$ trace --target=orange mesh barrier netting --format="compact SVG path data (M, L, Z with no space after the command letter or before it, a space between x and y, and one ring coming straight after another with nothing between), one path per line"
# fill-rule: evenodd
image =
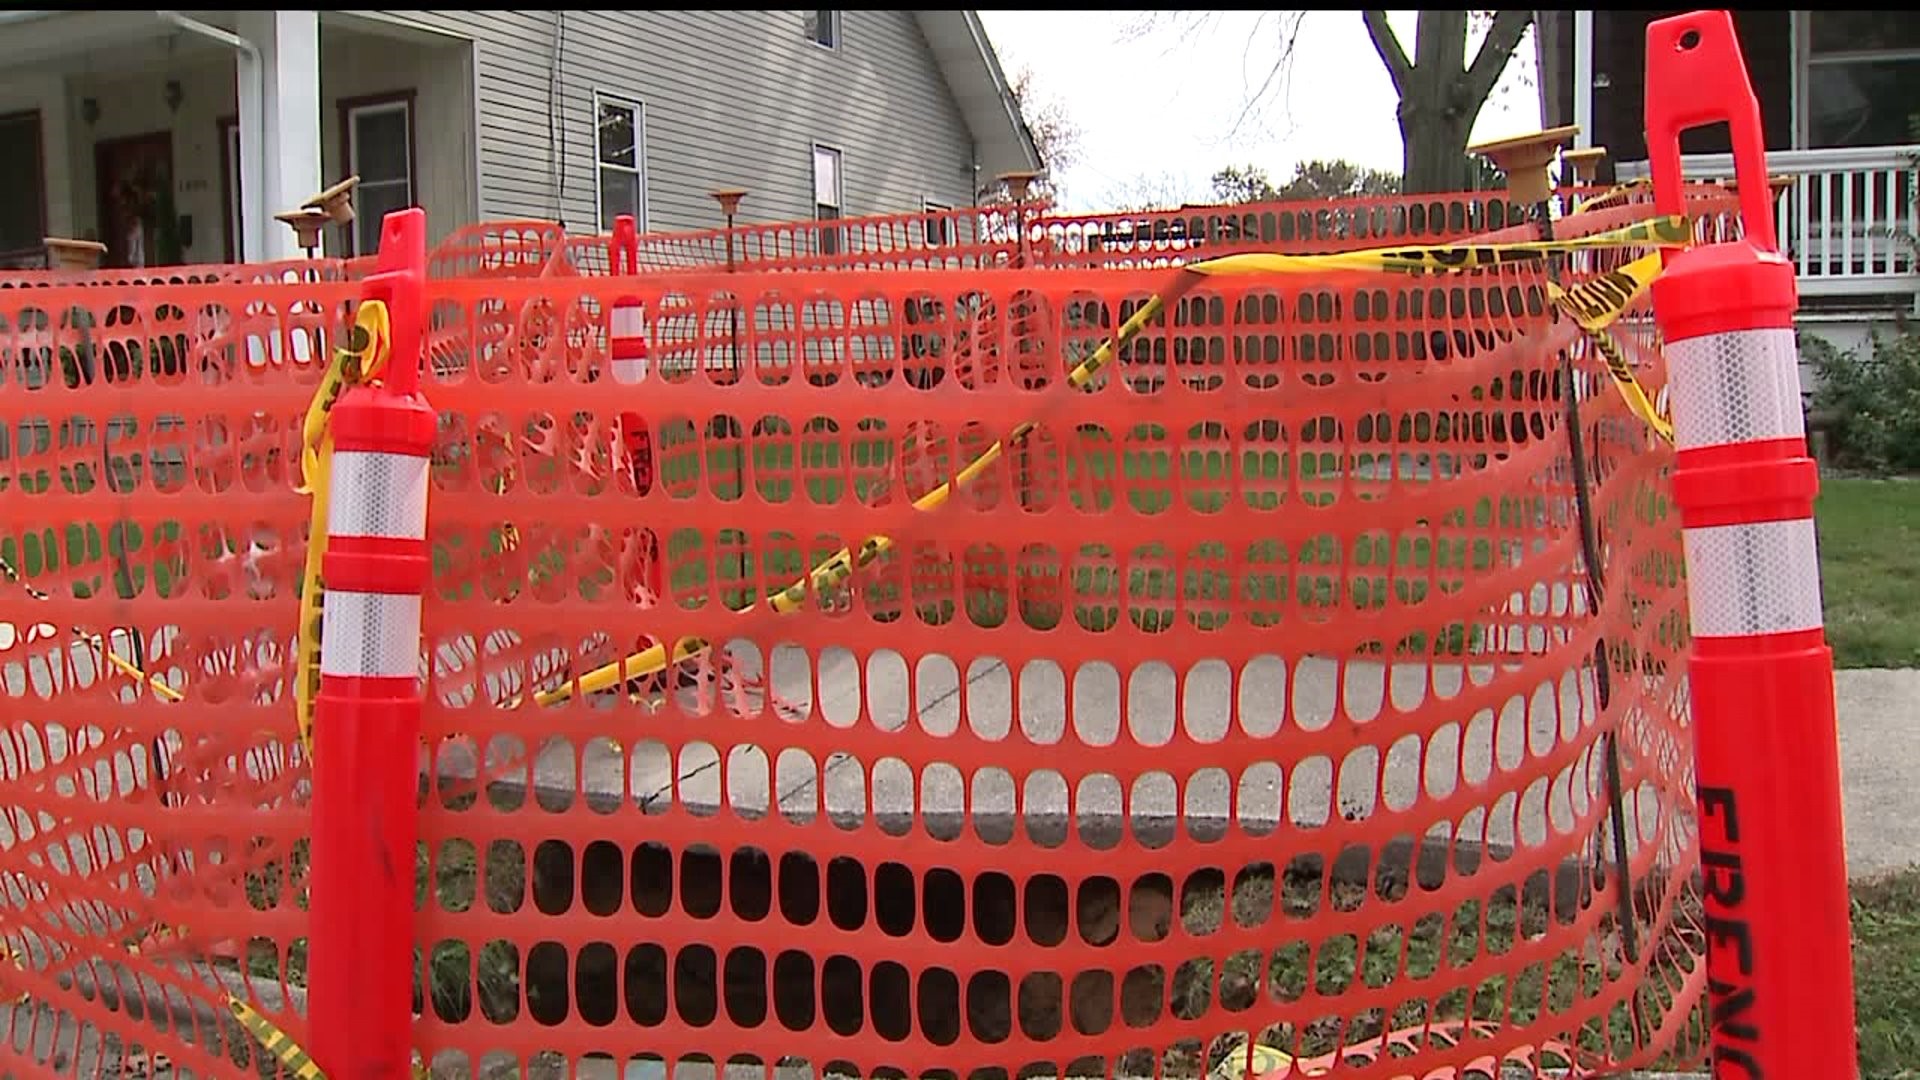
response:
M1428 1076L1601 1070L1697 1057L1704 1036L1678 528L1664 489L1671 454L1614 392L1601 357L1548 301L1547 264L1534 260L1443 276L1357 270L1194 277L1090 378L1080 366L1180 272L1096 269L445 277L428 283L434 317L423 389L442 416L428 511L435 577L426 602L416 1044L435 1076L701 1075L1198 1076L1255 1041L1272 1075ZM296 491L302 415L355 296L353 282L86 288L54 285L0 301L0 558L0 731L0 1064L18 1076L270 1072L228 995L304 1038L306 768L294 737L292 660L308 504ZM605 315L618 299L643 309L652 370L631 386L609 378ZM579 680L647 644L714 643L669 670L628 668L597 690ZM1652 393L1664 379L1637 307L1617 338ZM1569 468L1561 351L1572 349L1586 476ZM1587 486L1605 588L1591 599L1574 502ZM86 327L117 305L122 364L101 368ZM817 590L792 586L845 547L856 568ZM1554 268L1568 284L1625 260L1601 250ZM173 310L209 313L175 354ZM655 459L639 470L622 429L637 422ZM997 439L1007 453L967 469Z
M726 268L757 270L853 270L907 267L918 269L1176 265L1192 259L1243 251L1277 251L1299 254L1355 250L1389 244L1437 244L1459 241L1524 220L1502 191L1425 196L1371 196L1334 200L1314 199L1105 214L1073 214L1053 209L1041 201L837 219L830 224L811 222L757 223L707 231L644 234L634 259L638 272L693 272ZM593 273L607 272L606 236L567 238L554 263ZM465 247L457 233L442 248Z

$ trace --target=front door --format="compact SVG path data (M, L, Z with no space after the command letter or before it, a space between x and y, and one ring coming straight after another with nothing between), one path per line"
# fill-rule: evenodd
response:
M173 213L169 187L173 184L171 132L162 131L101 141L96 144L96 182L101 239L108 249L104 265L111 267L137 267L157 265L180 258L178 252L162 253L156 250L156 227L161 213Z

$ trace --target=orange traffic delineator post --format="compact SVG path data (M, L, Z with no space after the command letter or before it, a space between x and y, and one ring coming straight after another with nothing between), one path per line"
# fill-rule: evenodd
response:
M361 315L363 373L383 379L381 386L361 382L349 388L329 413L333 450L323 573L325 588L319 692L315 702L313 749L312 936L308 974L313 1057L330 1076L405 1077L411 1058L411 1007L417 770L421 725L421 609L431 572L425 536L430 455L435 441L436 413L418 390L425 322L425 214L417 208L389 214L384 224L379 269L365 281Z
M1648 27L1646 127L1657 209L1682 206L1681 132L1717 121L1730 125L1746 237L1673 254L1652 289L1657 321L1665 335L1677 459L1672 489L1684 530L1692 646L1690 663L1714 1075L1729 1077L1857 1077L1849 916L1832 659L1825 637L1813 512L1819 472L1807 449L1799 384L1794 267L1777 250L1761 118L1729 12L1713 10L1659 20Z

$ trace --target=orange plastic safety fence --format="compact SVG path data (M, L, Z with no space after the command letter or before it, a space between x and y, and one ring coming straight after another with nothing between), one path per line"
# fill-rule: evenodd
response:
M1614 588L1597 615L1582 608L1551 359L1573 330L1546 315L1537 274L1447 284L1338 274L1314 283L1208 281L1126 351L1090 395L1063 389L1063 374L1159 285L1156 274L899 274L679 279L689 349L736 292L762 337L737 370L663 364L642 396L608 387L590 366L443 379L427 391L452 417L436 481L455 505L434 512L436 536L477 554L509 523L521 539L496 576L456 564L427 615L437 665L428 727L445 738L426 825L433 875L452 890L423 910L422 948L435 974L419 1041L443 1062L634 1054L902 1069L1198 1070L1214 1035L1248 1029L1304 1058L1361 1053L1384 1032L1426 1026L1448 1033L1356 1076L1517 1054L1544 1067L1649 1058L1691 1019L1701 973L1693 957L1674 522L1661 507L1665 452L1595 383L1586 417ZM1630 962L1590 850L1608 821L1599 733L1620 723L1638 953ZM717 660L552 711L523 702L644 642L719 641ZM893 538L891 553L789 617L764 607L806 569L872 533ZM936 511L909 507L1022 418L1040 421L1018 451ZM614 424L623 407L645 410L661 479L644 494L625 482ZM509 302L609 303L608 286L577 277L489 291ZM665 551L668 596L644 596L644 558ZM781 333L811 304L833 336ZM1614 670L1603 706L1589 662L1598 643ZM664 286L613 286L662 311Z
M278 1017L301 1001L297 961L292 990L272 975L268 959L306 934L296 865L305 841L304 776L286 723L292 679L289 627L303 546L305 500L294 492L300 417L357 284L265 269L264 281L123 289L66 285L0 295L0 595L0 944L17 962L0 969L0 1074L158 1077L168 1065L202 1076L230 1076L255 1053L223 1003L229 992Z
M639 240L638 265L640 272L735 270L987 269L1001 267L1163 266L1242 251L1275 251L1300 254L1355 250L1386 245L1446 243L1494 230L1525 216L1499 193L1440 196L1304 200L1149 211L1127 214L1068 214L1038 202L817 221L754 224L697 232L644 234ZM571 272L604 274L608 272L607 236L568 238L557 262Z
M1696 1055L1703 1035L1678 528L1664 492L1670 454L1625 408L1570 322L1552 314L1538 265L1446 277L1349 273L1199 279L1085 385L1066 377L1173 278L1159 268L459 278L431 282L436 348L423 388L443 417L428 509L436 578L424 612L428 745L420 858L418 1046L438 1075L593 1075L596 1060L848 1075L1199 1075L1240 1032L1316 1068L1364 1078L1600 1068ZM86 378L100 294L71 287L0 299L0 552L23 580L0 585L13 640L0 643L0 943L0 1064L22 1075L128 1075L160 1054L199 1075L235 1075L259 1054L218 1004L232 990L299 1040L305 964L303 765L292 748L291 643L307 506L294 492L300 415L319 373L294 312L318 312L323 347L346 321L349 283L152 288L127 297L128 370L109 387ZM1580 561L1557 357L1573 346L1606 587L1593 608ZM161 311L274 312L227 363L163 361ZM531 700L645 645L691 638L716 643L693 662L552 707ZM642 307L655 366L636 386L609 379L604 312L629 297ZM768 609L806 571L877 534L892 543L789 615ZM647 425L657 478L637 488L620 426ZM941 484L1016 431L1008 452L941 501ZM1627 839L1627 880L1611 861L1613 828Z
M1153 266L1246 251L1271 251L1304 254L1359 250L1372 247L1446 244L1496 230L1525 214L1500 192L1424 196L1387 196L1259 202L1233 206L1205 206L1122 214L1042 216L1028 232L1037 263L1052 266Z
M428 275L435 278L538 277L566 242L565 230L556 222L534 220L486 222L454 230L429 253Z
M829 222L792 222L739 225L729 229L644 234L639 237L636 258L639 273L703 271L728 268L764 270L872 269L889 266L929 269L974 269L1004 264L1017 236L1016 211L1010 204L908 214L842 218ZM569 237L553 271L603 275L609 272L608 236ZM1017 213L1030 219L1044 210L1044 204L1034 204Z

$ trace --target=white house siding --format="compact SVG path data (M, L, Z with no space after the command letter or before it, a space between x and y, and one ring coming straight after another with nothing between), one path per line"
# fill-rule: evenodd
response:
M0 84L0 114L37 109L41 113L49 234L78 237L99 229L94 163L97 142L160 131L172 134L176 210L193 218L193 238L184 255L192 263L224 262L229 218L223 198L221 119L238 113L234 61L226 51L201 50L168 63L124 74L75 73L16 78ZM346 175L340 139L339 101L401 90L415 91L415 196L428 213L431 241L476 218L470 45L455 40L436 47L323 26L321 57L321 147L324 179L330 181ZM177 112L165 105L164 88L169 79L180 81L183 99ZM84 119L83 102L90 97L98 104L99 114L91 125Z
M340 102L413 90L414 192L419 205L427 210L430 245L454 228L474 221L477 205L472 177L474 165L470 45L460 41L434 47L404 40L350 33L326 26L323 30L321 56L323 99L321 125L323 174L331 180L348 174L341 138Z
M744 222L812 217L812 146L837 147L843 154L844 215L913 212L927 199L949 205L968 205L974 186L971 137L910 11L842 11L839 48L828 50L811 41L803 12L659 11L436 11L385 13L413 23L466 37L475 41L481 146L479 208L482 218L560 218L574 232L596 229L593 95L597 90L645 104L648 225L657 230L713 227L721 220L708 191L720 187L745 187Z

